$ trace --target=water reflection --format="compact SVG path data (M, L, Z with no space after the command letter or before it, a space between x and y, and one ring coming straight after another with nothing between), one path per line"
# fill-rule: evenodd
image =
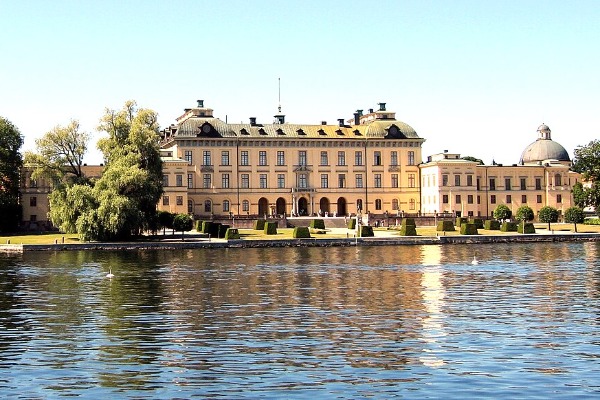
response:
M500 245L476 247L480 265L472 266L473 246L417 246L338 248L246 249L127 252L61 252L0 258L0 315L4 328L0 335L0 393L25 397L45 397L54 393L79 396L91 388L104 397L120 393L140 398L173 397L309 397L391 397L402 393L417 397L462 396L518 395L525 386L540 396L572 393L574 384L582 395L599 391L592 378L598 371L599 270L596 243L571 244L560 243L540 245ZM551 375L554 380L550 387L544 377ZM116 278L104 278L110 268ZM9 367L19 365L19 373Z

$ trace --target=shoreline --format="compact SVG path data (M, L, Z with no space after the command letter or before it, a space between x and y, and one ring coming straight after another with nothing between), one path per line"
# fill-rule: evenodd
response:
M104 250L108 251L121 250L129 251L136 250L152 250L157 249L172 250L205 248L209 249L218 248L238 248L325 247L388 246L419 245L469 244L514 243L600 241L600 233L554 233L552 234L520 234L491 236L479 235L444 236L408 236L386 237L344 238L331 238L279 239L227 240L223 239L201 240L196 239L143 242L98 243L54 244L0 244L0 253L11 254L22 254L26 252L41 251L53 251Z

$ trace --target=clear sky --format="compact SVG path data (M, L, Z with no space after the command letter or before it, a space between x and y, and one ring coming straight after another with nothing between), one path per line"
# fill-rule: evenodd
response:
M521 151L537 138L536 127L545 122L552 130L552 137L572 154L575 147L600 138L600 0L536 1L390 0L366 1L288 0L266 1L108 1L54 1L0 0L2 31L0 35L0 115L12 121L25 137L24 150L34 150L35 140L56 125L79 119L82 129L94 135L86 161L95 164L103 160L94 143L101 136L95 129L105 108L119 109L128 98L159 113L161 126L166 127L200 98L215 111L215 116L233 122L248 122L248 117L257 117L259 122L271 122L278 106L278 78L281 78L281 106L287 122L311 124L351 117L356 109L376 108L379 101L426 139L422 157L446 150L506 164L518 163Z

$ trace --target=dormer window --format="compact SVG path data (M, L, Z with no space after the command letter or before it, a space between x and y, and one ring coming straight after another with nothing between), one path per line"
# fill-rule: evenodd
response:
M319 129L318 132L319 135L324 136L326 135L326 133L323 129Z
M353 131L354 135L357 136L362 136L361 132L357 129Z
M284 131L280 128L276 130L277 135L285 135Z
M244 128L242 128L240 132L241 135L249 135L250 133Z
M297 132L298 135L303 136L307 134L302 130L302 129L298 129Z
M198 136L210 136L215 133L215 129L214 128L210 123L206 122L200 126Z
M260 131L258 131L260 135L267 135L267 132L262 128L260 129L258 130Z
M343 136L344 134L344 133L341 129L337 129L339 130L336 130L337 135Z

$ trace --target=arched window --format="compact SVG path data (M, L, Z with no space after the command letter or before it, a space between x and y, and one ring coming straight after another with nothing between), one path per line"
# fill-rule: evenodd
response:
M204 205L204 211L207 212L211 212L212 210L212 204L210 200L205 200Z
M399 203L398 199L392 199L392 210L398 210L399 208Z
M382 208L382 203L381 199L376 199L375 202L375 209L377 210L381 210Z
M556 174L554 177L554 185L556 186L560 186L562 185L561 180L561 176L560 174Z
M224 200L222 204L223 212L229 212L230 210L230 204L229 200Z
M247 200L243 200L242 205L242 211L247 212L249 211L249 201Z
M409 209L411 210L415 210L416 206L416 202L415 199L410 199L409 202Z

